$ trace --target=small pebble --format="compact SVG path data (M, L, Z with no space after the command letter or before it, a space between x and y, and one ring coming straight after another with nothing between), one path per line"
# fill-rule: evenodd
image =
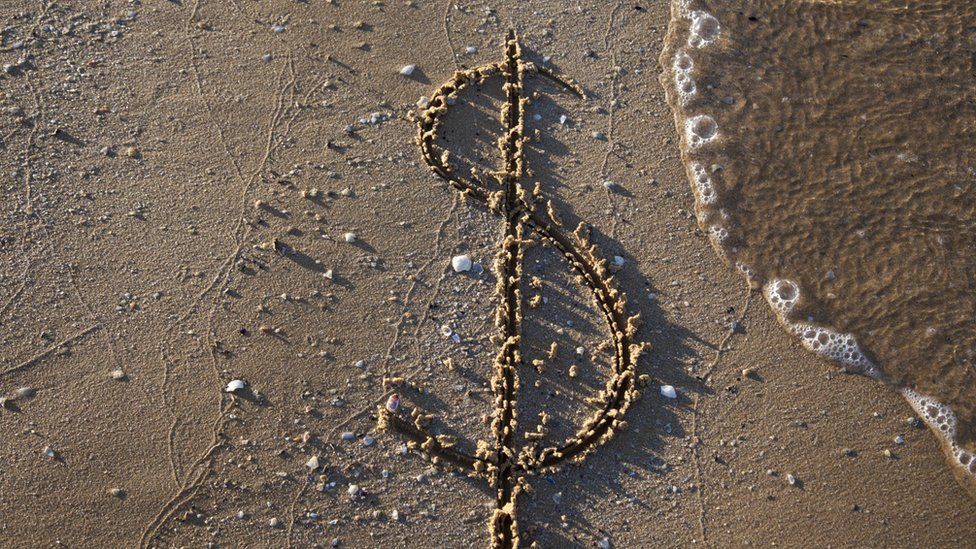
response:
M375 442L374 438L368 435L366 435L362 440L364 446L370 446Z
M355 440L356 437L354 433L350 432L343 432L341 436L342 440L350 441L351 440Z
M348 232L344 234L344 238L347 243L353 243L357 241L358 237L356 233L352 232Z
M348 487L347 491L350 496L355 497L359 495L361 491L361 489L358 485L352 484Z
M408 76L412 75L415 71L417 66L413 65L405 65L400 69L399 73L404 76Z
M660 394L666 398L673 399L677 398L677 394L676 390L673 386L669 385L662 385L660 389Z
M126 373L121 369L114 369L110 374L112 379L117 381L121 381L126 379Z
M473 54L477 52L477 48L473 46L467 46L465 50L468 55Z
M278 528L280 524L280 523L279 519L275 518L271 518L268 524L270 528Z

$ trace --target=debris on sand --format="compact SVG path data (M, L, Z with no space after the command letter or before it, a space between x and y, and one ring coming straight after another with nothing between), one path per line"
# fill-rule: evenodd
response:
M234 379L228 383L224 390L225 392L230 393L234 393L238 391L243 390L247 385L245 381L238 379Z
M454 271L458 273L462 272L466 272L471 270L473 263L470 256L466 255L459 255L452 258L451 264Z

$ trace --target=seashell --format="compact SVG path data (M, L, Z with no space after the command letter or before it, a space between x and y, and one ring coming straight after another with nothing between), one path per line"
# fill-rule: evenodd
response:
M238 391L243 390L247 385L245 381L238 379L236 379L229 382L223 391L230 393L234 393Z

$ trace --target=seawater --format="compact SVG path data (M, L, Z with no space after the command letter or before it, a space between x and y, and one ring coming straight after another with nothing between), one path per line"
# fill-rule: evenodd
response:
M675 115L683 159L695 197L698 222L722 258L739 269L754 287L759 287L782 324L811 351L899 390L940 439L958 477L976 495L976 156L976 2L952 0L909 1L681 0L672 3L672 18L662 58L662 80Z

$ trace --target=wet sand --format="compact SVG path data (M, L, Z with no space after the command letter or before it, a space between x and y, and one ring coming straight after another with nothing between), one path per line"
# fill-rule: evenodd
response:
M407 112L461 67L500 61L508 28L519 30L528 58L578 80L591 98L585 103L534 79L528 83L541 94L525 118L534 136L525 160L567 226L589 222L601 254L625 260L615 279L644 320L635 337L651 344L636 368L653 379L627 413L628 427L576 466L533 478L517 509L522 541L546 546L739 545L960 545L976 533L974 505L946 466L934 435L905 421L916 413L896 394L807 353L733 271L720 263L698 225L657 63L670 16L667 3L554 5L540 2L467 5L403 3L197 3L96 7L78 3L4 8L3 64L17 65L1 76L4 192L0 228L0 393L35 388L0 411L0 544L11 547L85 543L95 546L330 546L486 545L494 497L481 482L436 468L413 451L402 454L403 436L375 429L375 409L394 385L406 408L420 405L435 415L431 428L459 436L463 446L490 436L482 417L495 409L490 390L495 279L491 268L503 227L499 218L432 176L421 160ZM548 302L526 311L526 355L543 354L556 339L561 349L536 386L528 367L519 413L527 430L540 410L553 414L552 436L568 436L606 375L606 362L586 360L573 380L564 371L578 345L590 352L605 338L591 300L552 251L537 247L525 257ZM460 161L482 166L498 161L496 108L502 92L487 85L458 106L471 112L447 132ZM487 270L455 274L450 262L465 253ZM248 390L231 396L221 390L234 378L247 381ZM659 383L675 386L678 399L661 397ZM310 476L307 464L314 455L322 467ZM446 324L459 342L441 334ZM742 327L727 338L733 319Z

